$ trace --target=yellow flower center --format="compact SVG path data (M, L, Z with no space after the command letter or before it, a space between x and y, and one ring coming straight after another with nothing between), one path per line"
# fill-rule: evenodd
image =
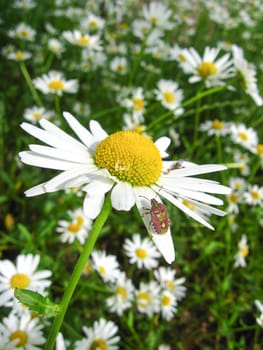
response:
M182 62L186 62L186 58L184 54L180 53L178 56L179 60Z
M94 159L98 167L103 169L107 169L112 176L116 176L120 181L127 182L135 186L148 186L155 183L161 174L162 166L162 160L159 151L153 142L147 137L132 131L121 131L113 134L104 139L97 147Z
M231 193L229 196L229 198L230 202L235 203L239 202L238 201L238 198L236 194L235 193Z
M248 247L244 247L240 249L240 252L243 257L246 257L248 255L249 251Z
M24 331L18 330L16 331L11 334L9 339L12 341L15 340L19 341L16 343L16 347L22 347L27 344L27 340L28 338L27 334Z
M261 198L261 196L259 192L257 191L251 191L251 195L254 200L257 200Z
M165 100L167 103L171 104L175 102L175 96L172 92L166 91L168 92L163 92L163 96Z
M105 275L106 274L106 270L104 266L100 265L98 268L98 270L101 275Z
M95 339L92 343L89 348L91 350L107 350L108 348L108 347L105 341L104 340L99 338L100 339Z
M166 285L170 290L174 289L174 282L171 280L166 280L164 281Z
M146 250L142 248L137 248L136 250L136 254L139 259L145 259L147 256L148 255Z
M153 16L150 18L150 22L154 25L156 25L158 21L158 18L155 16Z
M20 273L16 273L18 274L13 275L10 280L10 284L11 288L16 289L14 288L24 289L28 287L30 283L30 279L26 274Z
M249 138L247 133L245 132L239 132L238 135L241 139L241 140L245 141L249 140L247 139Z
M263 155L263 144L258 144L256 148L257 148L257 151L259 155Z
M21 31L21 35L23 38L27 38L29 35L28 31L24 30Z
M222 124L224 123L218 120L214 120L212 123L212 129L220 130L223 129L224 124Z
M35 120L39 120L41 118L41 114L42 113L37 112L33 113L33 117Z
M78 45L82 46L86 46L87 45L90 43L90 38L86 36L83 36L79 38L77 42L78 44Z
M25 56L24 53L25 52L20 51L16 52L16 55L15 56L17 60L23 60Z
M161 302L162 306L166 307L170 305L171 303L171 297L165 294L162 296Z
M139 111L143 110L144 106L144 100L141 98L136 97L132 99L133 104L134 108L135 111Z
M64 83L62 81L58 80L54 80L52 81L48 84L48 86L49 88L56 91L61 90L65 89L64 88Z
M127 292L125 288L121 286L117 286L116 293L123 299L121 300L125 300L127 297Z
M77 216L76 221L72 222L68 227L68 231L70 231L70 233L77 233L82 227L84 223L84 218L81 216Z
M206 62L204 61L198 66L197 71L199 75L203 78L207 78L208 76L217 74L218 70L217 66L214 63L210 62Z
M95 20L91 20L90 22L89 20L89 27L92 28L97 28L97 22Z
M147 292L139 292L137 295L137 300L138 306L142 308L146 308L148 303L150 303L151 299L151 297L149 293Z
M124 66L120 64L117 66L117 71L121 73L125 71L125 66Z

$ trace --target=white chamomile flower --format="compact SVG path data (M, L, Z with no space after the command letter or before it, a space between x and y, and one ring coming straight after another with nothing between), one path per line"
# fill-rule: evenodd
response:
M76 79L66 80L63 73L58 71L50 71L49 73L45 74L40 77L34 79L33 82L36 88L40 90L42 93L47 94L51 93L52 94L56 94L60 96L65 92L68 93L76 93L78 89L78 82Z
M12 6L12 7L20 9L25 9L23 10L35 8L36 4L33 0L15 0Z
M203 131L207 132L208 135L214 135L223 136L229 133L229 123L221 121L217 119L216 119L212 121L210 120L208 120L203 123L200 124L200 130Z
M103 280L106 282L111 281L109 282L114 282L118 277L120 272L119 268L119 264L116 258L116 256L112 255L106 255L105 251L93 251L91 255L93 269L97 271Z
M241 79L241 85L245 92L253 99L256 104L256 105L261 106L263 105L263 98L259 95L259 91L257 86L256 71L252 64L251 64L244 58L244 54L242 49L239 47L235 45L232 46L233 54L233 60L236 71Z
M24 61L30 58L31 58L32 54L29 52L27 51L18 50L14 51L7 55L7 58L11 60L18 61Z
M25 110L23 115L24 119L25 119L35 124L41 119L49 119L52 117L53 113L52 111L47 110L43 107L35 106L31 106L33 107L28 108Z
M120 316L122 315L124 311L131 307L134 296L134 287L131 280L127 278L126 274L122 272L120 272L117 278L111 286L110 289L113 294L111 297L107 298L106 302L108 307L110 311L115 313Z
M77 46L91 50L101 50L100 39L98 35L83 34L81 31L75 30L73 31L64 31L62 34L65 39L70 43L73 45Z
M178 278L175 277L176 273L176 270L169 267L159 267L158 269L154 271L154 275L156 279L165 290L169 290L176 298L176 300L180 300L185 296L186 292L186 288L183 284L185 283L185 279L184 277Z
M152 241L147 237L142 240L139 234L133 234L132 239L126 239L123 246L126 254L129 258L130 264L136 264L140 268L152 269L158 266L158 260L156 260L160 257L160 253L157 250Z
M21 22L23 23L19 23L15 28L8 31L8 33L9 37L13 38L24 39L22 40L32 41L34 40L36 33L36 31L31 27L25 23Z
M40 323L40 320L36 317L31 319L31 314L29 311L25 311L21 314L10 313L8 317L5 317L0 325L0 349L9 350L13 350L17 349L22 350L39 350L43 349L43 344L47 341L44 337L43 330L44 325Z
M84 18L82 19L80 25L83 30L94 31L102 30L104 28L105 24L105 20L101 17L94 15L96 14L90 13L89 14L86 18Z
M161 292L160 299L160 309L162 316L165 320L170 321L173 317L177 310L176 308L177 304L176 298L174 294L168 290L164 290Z
M161 29L167 30L172 28L173 26L171 22L169 22L169 20L172 14L172 11L167 6L162 3L155 1L149 3L149 5L144 5L142 9L142 13L145 20L151 24L153 26L159 27Z
M141 282L139 286L139 289L135 291L135 296L137 307L139 312L146 314L150 317L153 316L154 313L158 313L160 310L160 287L155 281L151 281L148 283Z
M198 82L204 80L206 87L210 87L223 85L223 81L233 76L233 72L232 61L230 58L230 54L228 53L217 59L220 49L218 48L214 48L206 47L202 58L199 54L194 48L184 49L182 54L183 54L186 60L182 68L186 66L186 62L188 65L186 73L192 73L193 76L189 79L189 82L192 83Z
M162 221L158 225L167 224L167 231L161 233L153 223L153 219L157 219L156 215L152 218L151 213L151 200L155 199L157 203L162 204L161 197L170 202L192 218L211 229L214 229L204 218L184 205L183 200L190 200L195 201L195 205L206 208L208 212L218 215L224 215L222 211L214 208L209 205L222 205L223 201L210 194L229 194L231 190L215 181L192 177L194 176L227 169L222 165L199 165L184 161L184 166L178 169L173 165L177 162L162 161L162 157L168 157L166 150L171 140L167 137L161 137L155 143L147 136L131 131L124 130L108 135L95 120L90 121L90 131L85 128L69 113L62 114L81 141L75 139L47 120L39 120L40 128L24 122L21 126L28 133L47 144L48 146L31 144L30 151L20 152L20 159L24 163L45 168L61 170L62 172L50 180L25 191L26 196L34 196L49 192L53 192L67 188L83 186L82 190L87 193L84 202L84 214L92 219L96 218L100 212L104 203L106 193L110 192L111 202L114 209L128 211L136 205L147 229L157 247L168 263L172 262L175 256L172 238L169 224ZM162 169L169 169L165 173Z
M258 185L249 185L247 191L245 191L243 195L244 199L244 201L250 205L258 205L262 207L263 205L263 187L261 187Z
M16 264L15 264L9 260L0 260L0 306L7 305L14 301L14 291L16 288L21 289L27 289L43 293L46 288L50 286L51 282L48 278L52 275L51 271L47 270L41 270L37 271L38 266L40 261L40 256L31 254L25 255L17 255Z
M62 43L58 39L54 38L50 38L48 41L47 45L48 49L52 52L57 56L60 57L62 53L65 49Z
M74 350L100 349L115 350L119 349L118 343L120 339L119 335L117 335L118 331L118 327L114 322L106 320L102 318L94 323L93 327L89 328L85 326L83 327L83 331L86 337L81 340L76 342Z
M146 104L142 87L140 87L133 89L131 92L131 96L126 98L122 101L121 100L121 104L127 108L135 115L142 115L145 109L145 106Z
M244 124L240 123L242 124L231 124L230 133L231 131L231 137L234 143L238 144L251 151L252 151L255 146L257 145L258 141L258 137L256 132L253 128L249 127L248 127Z
M183 113L183 109L180 106L182 102L183 98L183 92L182 90L178 88L178 84L175 81L162 79L157 83L157 88L155 91L156 96L157 100L159 100L164 107L170 110L175 111L176 114L179 115Z
M238 244L238 251L236 255L234 257L235 262L234 265L236 267L245 267L246 265L246 257L248 256L249 252L249 247L247 241L247 236L244 234L243 234L241 239Z
M121 75L125 75L127 73L128 63L126 58L124 57L114 57L110 63L110 69L114 72L115 72Z
M84 244L90 230L92 226L92 221L90 218L86 217L81 208L73 211L68 211L68 214L70 218L70 221L64 220L59 220L58 223L57 232L61 233L61 237L60 238L61 242L66 243L64 242L73 243L76 239L81 243L79 244Z

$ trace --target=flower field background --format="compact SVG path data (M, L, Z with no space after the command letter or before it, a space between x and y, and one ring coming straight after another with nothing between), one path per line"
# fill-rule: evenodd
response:
M260 350L263 345L263 264L262 243L263 221L263 72L263 1L222 1L182 0L150 1L12 0L1 4L1 61L2 91L0 95L0 158L0 213L1 217L0 240L0 350L74 349L173 350ZM125 130L131 132L143 155L143 160L130 176L118 158L111 171L111 158L102 159L107 136ZM99 237L93 241L80 278L68 299L69 305L64 302L69 286L76 275L78 258L86 254L86 243L96 229ZM66 180L57 171L67 171L69 157L71 162L87 163L93 170L93 177L84 173ZM151 154L148 150L148 140L157 152L163 169L155 176L155 165L143 163ZM74 155L75 150L81 143L87 145L85 153ZM104 207L96 196L96 191L105 195ZM84 134L97 141L96 145L82 139ZM59 151L38 146L36 139ZM126 165L135 168L128 153ZM157 202L158 215L151 212ZM148 187L139 193L138 187ZM123 183L130 187L124 192Z

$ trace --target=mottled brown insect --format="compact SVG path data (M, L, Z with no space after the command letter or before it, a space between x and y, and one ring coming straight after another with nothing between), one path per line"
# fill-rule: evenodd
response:
M151 219L150 222L157 234L165 234L167 231L169 227L169 219L166 206L162 203L159 202L154 198L150 200L151 204L151 208L147 209L146 213L150 215Z

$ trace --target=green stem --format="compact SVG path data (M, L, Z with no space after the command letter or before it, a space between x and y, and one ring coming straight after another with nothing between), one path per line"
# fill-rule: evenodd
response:
M201 93L199 93L193 97L187 100L180 106L177 108L184 108L205 97L216 93L221 91L225 90L226 86L226 85L222 86L221 86L209 89L209 90L204 91ZM175 111L169 111L157 118L152 122L148 125L146 130L147 132L151 129L156 125L160 125L160 123L164 121L167 118L176 113L176 109ZM182 117L184 116L180 116L180 118Z
M99 235L111 211L111 202L109 196L107 196L104 203L103 207L99 215L94 223L87 240L83 248L83 250L75 267L66 289L60 305L60 312L55 318L49 333L48 339L44 349L47 350L52 350L54 346L56 339L58 333L60 329L73 294L81 276L85 265L93 249Z
M27 83L33 97L38 106L42 107L43 105L43 104L33 84L30 76L26 67L25 63L22 60L20 63L19 61L20 68L23 75Z

